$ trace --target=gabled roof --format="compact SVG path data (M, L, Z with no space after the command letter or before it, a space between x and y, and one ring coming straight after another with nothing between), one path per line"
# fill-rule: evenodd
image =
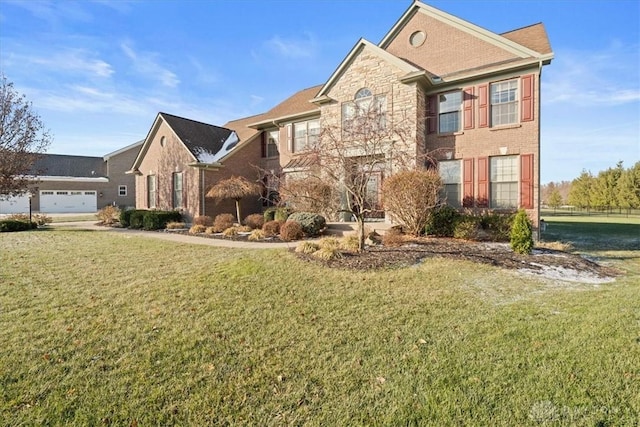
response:
M162 121L167 124L192 157L195 166L215 165L220 166L217 162L237 145L238 137L233 130L161 112L157 116L135 160L130 172L137 171L152 142L154 136Z
M141 140L134 143L117 150L104 155L103 158L106 161L110 159L111 157L116 156L136 147L140 147L144 142L144 140Z
M58 177L93 178L106 177L105 162L102 157L77 156L69 155L43 154L38 156L31 169L31 174L37 176Z
M353 47L345 58L331 75L327 81L322 87L314 99L317 102L322 102L328 91L342 74L346 71L352 62L362 50L367 49L377 56L389 63L390 63L405 71L407 75L412 76L422 71L417 67L395 56L363 38L361 38Z
M229 140L233 133L233 130L189 119L184 118L161 112L159 114L165 121L198 162L205 163L210 163L211 158L216 156L223 148Z
M538 60L550 61L553 57L544 28L533 26L529 30L523 29L499 35L472 23L425 4L418 0L414 0L412 4L383 38L378 46L386 50L391 43L404 27L416 13L423 13L446 24L506 51L520 58L534 58ZM524 40L529 37L533 38L530 40Z
M549 41L544 25L542 23L538 23L529 26L507 32L501 34L501 36L544 55L551 54L552 50Z

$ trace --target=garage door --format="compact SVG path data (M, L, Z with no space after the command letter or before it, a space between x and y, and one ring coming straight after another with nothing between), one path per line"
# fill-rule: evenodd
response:
M85 213L97 211L97 191L65 191L40 191L40 212L49 213Z
M29 200L28 196L24 195L23 196L19 196L7 198L0 198L0 214L29 213Z

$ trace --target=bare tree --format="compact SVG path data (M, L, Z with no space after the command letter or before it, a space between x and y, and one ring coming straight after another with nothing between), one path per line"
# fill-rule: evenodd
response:
M260 194L260 186L257 184L252 182L241 176L233 176L231 177L220 181L211 187L206 196L220 200L231 199L235 200L238 224L241 222L240 200L244 197Z
M307 155L317 160L308 170L301 174L300 179L324 183L338 190L339 197L332 200L338 200L337 211L343 214L345 220L355 220L358 225L359 249L364 249L365 236L364 225L366 217L384 214L381 202L381 185L383 177L402 169L416 168L417 164L415 144L412 149L408 148L411 144L404 144L411 138L411 125L407 119L401 119L394 123L388 120L385 100L373 97L361 101L352 103L342 110L341 122L333 122L329 119L324 119L321 133L308 138ZM283 187L290 197L301 197L292 194L291 186L287 186L288 176Z
M44 125L39 116L33 111L31 103L27 101L26 97L17 93L12 83L7 81L5 75L0 75L0 196L13 196L23 193L26 189L30 179L33 179L29 175L34 163L37 159L39 154L44 153L51 142L49 131L44 129Z

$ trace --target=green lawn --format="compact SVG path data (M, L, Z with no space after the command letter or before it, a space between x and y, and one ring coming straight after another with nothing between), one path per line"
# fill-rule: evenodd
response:
M485 426L546 425L635 426L640 419L640 251L625 250L607 260L627 273L615 282L604 285L552 282L470 262L432 259L416 267L376 272L335 271L301 261L285 250L233 250L195 245L182 245L108 232L40 230L0 234L0 425L401 425L472 425Z
M589 252L607 250L640 250L640 218L630 218L598 216L543 216L547 224L547 229L542 235L542 240L551 241L557 240L571 242L577 250Z

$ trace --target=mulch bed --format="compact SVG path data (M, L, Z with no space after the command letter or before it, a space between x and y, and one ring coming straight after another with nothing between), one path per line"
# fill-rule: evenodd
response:
M613 268L601 265L575 254L547 249L536 249L532 255L520 255L513 252L508 244L502 243L466 241L446 238L420 238L400 247L370 246L362 253L345 253L342 258L326 261L318 259L310 255L298 254L301 258L310 262L322 263L330 267L363 270L387 268L394 268L414 265L426 259L433 258L448 258L459 259L516 270L526 269L531 270L541 270L546 267L561 268L580 272L603 278L619 276L619 271Z

